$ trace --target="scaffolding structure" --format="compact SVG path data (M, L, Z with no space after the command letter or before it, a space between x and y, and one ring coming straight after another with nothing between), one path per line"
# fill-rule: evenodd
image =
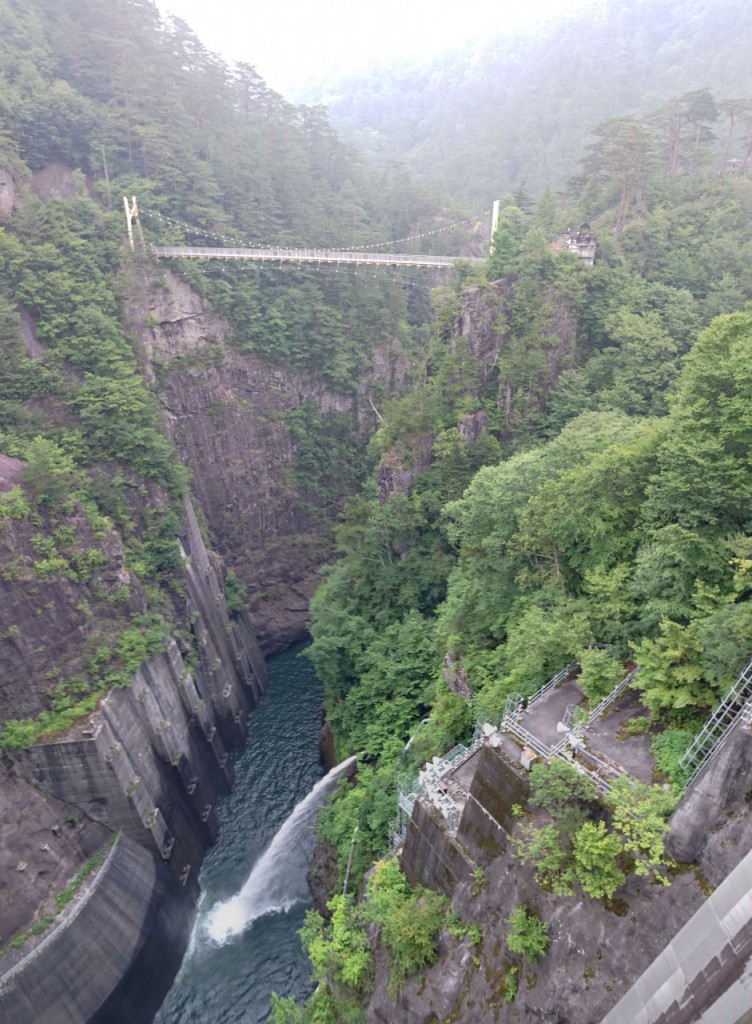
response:
M679 765L688 774L683 789L687 790L707 763L714 757L724 744L740 718L748 723L752 717L752 659L742 671L729 691L709 717L680 760Z

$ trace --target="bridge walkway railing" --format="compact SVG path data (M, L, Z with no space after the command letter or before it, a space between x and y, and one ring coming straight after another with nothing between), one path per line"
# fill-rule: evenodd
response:
M460 261L475 264L485 264L485 259L445 256L437 256L414 254L394 254L323 249L275 247L259 248L180 247L150 246L151 254L159 258L214 259L225 260L246 260L260 262L288 262L302 264L339 263L361 265L411 266L444 269L451 269Z

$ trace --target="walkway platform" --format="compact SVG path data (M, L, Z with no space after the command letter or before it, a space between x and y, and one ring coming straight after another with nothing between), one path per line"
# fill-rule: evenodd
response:
M586 703L586 697L575 678L570 677L546 693L526 709L522 711L521 724L546 747L554 746L562 740L563 734L557 728L559 723L563 720L567 707L571 705L579 707Z
M602 759L614 765L617 769L646 784L652 784L655 762L650 749L653 735L644 734L631 736L625 733L625 727L630 721L647 717L648 712L640 702L637 694L631 690L626 690L611 707L607 713L590 724L585 732L587 747Z
M318 265L324 263L391 266L403 266L451 269L459 262L481 265L486 263L485 259L474 257L449 257L412 254L393 254L373 252L360 252L345 250L326 250L302 248L239 248L150 246L151 255L161 258L240 260L260 262L307 264Z
M527 747L541 760L556 757L572 758L574 751L577 762L590 776L601 792L607 792L612 782L621 775L626 774L649 785L653 779L654 761L650 749L651 737L647 735L629 735L626 730L627 723L633 719L646 717L647 713L629 684L634 677L634 670L595 708L589 707L586 696L573 671L550 682L523 709L521 700L516 709L508 710L499 726L505 753L509 756L509 747L516 744L518 751ZM577 708L589 709L589 718L576 724Z

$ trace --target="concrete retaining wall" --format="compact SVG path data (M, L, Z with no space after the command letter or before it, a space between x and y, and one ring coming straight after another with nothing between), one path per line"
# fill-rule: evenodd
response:
M217 837L216 805L220 795L229 791L233 778L227 749L247 740L247 716L267 687L266 669L250 622L242 615L233 621L228 614L219 572L204 546L191 503L187 498L183 538L189 621L194 632L199 663L195 671L188 670L176 641L170 641L165 652L142 664L127 689L111 691L88 722L60 742L41 744L14 756L21 774L36 787L83 810L88 816L131 838L168 863L180 881L195 886L204 851Z
M437 809L423 800L417 799L408 827L401 859L402 869L411 885L420 884L450 894L458 883L472 880L474 866L456 841L448 834L445 820Z
M232 779L227 756L210 704L204 702L174 643L165 654L153 658L136 673L130 688L111 692L78 738L38 745L16 756L20 772L34 785L60 799L81 808L89 816L126 835L166 861L180 878L197 873L206 846L213 842L218 832L215 807L219 794L229 791Z
M185 618L196 643L169 641L165 651L140 666L128 688L111 691L88 721L73 728L64 740L37 745L12 757L18 773L37 790L77 809L122 837L85 899L23 960L0 980L0 1020L5 1024L132 1024L151 1020L172 981L186 947L198 889L198 873L206 848L218 835L216 804L234 781L227 748L242 744L248 736L247 717L267 687L266 669L250 621L243 615L231 619L223 596L221 564L206 551L190 501L186 500L186 519L182 538L187 596ZM190 650L196 668L189 670L182 655Z
M496 750L490 747L482 747L458 830L458 838L478 864L484 867L505 851L507 834L516 823L511 810L513 805L525 806L529 793L529 784L522 771L515 768Z
M752 1002L752 853L749 853L706 901L603 1020L603 1024L734 1024L747 1020Z
M194 911L192 901L185 896L171 874L145 850L124 837L113 848L87 892L47 936L38 947L0 978L0 1019L5 1024L121 1024L140 1024L151 1019L170 985L190 933Z

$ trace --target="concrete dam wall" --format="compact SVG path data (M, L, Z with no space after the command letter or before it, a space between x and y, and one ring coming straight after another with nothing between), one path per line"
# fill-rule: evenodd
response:
M166 638L164 651L141 665L127 688L110 691L94 713L59 738L15 753L9 768L16 792L24 788L55 811L57 822L18 865L2 895L13 903L15 888L26 882L25 900L15 902L28 910L34 906L28 876L32 874L43 883L46 870L43 861L68 817L120 838L89 888L75 898L75 909L58 918L41 940L30 939L20 952L10 950L0 957L0 1020L7 1024L134 1024L152 1019L177 970L190 934L198 891L198 873L206 848L217 839L216 803L234 782L228 750L247 741L247 716L267 688L266 670L251 623L245 615L230 617L223 594L221 564L206 551L190 501L186 501L185 525L180 539L184 556L186 618L192 635ZM68 881L82 866L79 853L68 862ZM12 936L2 934L0 946Z
M75 904L52 932L33 950L0 979L0 1016L5 1024L56 1024L89 1021L93 1024L143 1020L156 1011L178 967L193 919L193 906L173 876L144 849L124 836L113 846L85 897Z

